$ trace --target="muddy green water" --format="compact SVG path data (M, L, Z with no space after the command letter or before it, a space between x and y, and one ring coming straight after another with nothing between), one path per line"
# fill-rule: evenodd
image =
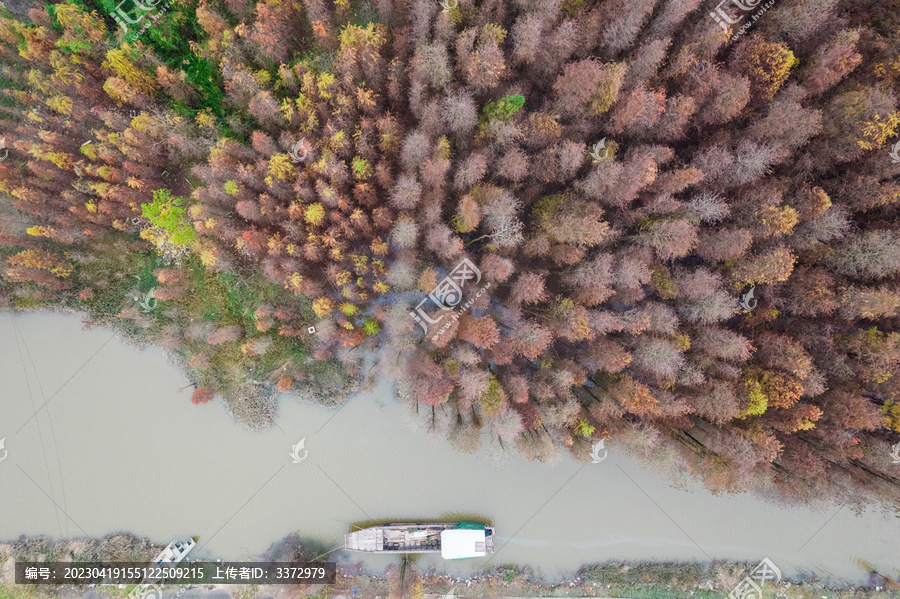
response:
M585 563L609 560L704 560L711 558L757 561L767 556L787 574L814 569L822 575L857 582L867 579L866 562L885 573L900 574L900 517L873 509L860 515L833 506L817 510L780 508L746 495L716 497L693 484L681 490L618 454L612 442L606 461L582 466L565 459L553 467L515 457L499 467L483 452L473 455L454 453L447 443L410 429L389 381L353 399L337 412L283 396L279 402L276 428L252 434L234 422L219 399L200 407L190 404L186 378L156 349L135 350L112 338L109 329L82 330L81 316L46 312L21 315L0 312L0 436L9 454L0 464L0 539L14 539L20 535L95 536L125 530L163 544L175 537L200 535L194 556L234 560L261 556L272 543L293 532L318 539L327 549L339 545L349 523L369 520L434 519L453 513L486 517L496 525L498 551L487 566L513 563L530 565L550 579ZM461 575L482 567L487 559L451 563L429 556L419 562ZM305 437L308 457L293 465L290 447ZM379 570L394 559L369 557L363 561Z

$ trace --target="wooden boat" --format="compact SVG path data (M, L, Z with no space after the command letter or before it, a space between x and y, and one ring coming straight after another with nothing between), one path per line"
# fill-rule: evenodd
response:
M178 563L184 559L187 555L197 544L197 536L196 537L183 541L177 539L172 541L152 562L158 564L165 563Z
M186 540L174 540L154 558L152 564L176 564L185 559L187 555L197 544L199 537L193 537ZM127 599L147 599L148 595L158 599L162 599L161 578L145 578L128 594ZM155 593L146 591L152 587L155 587ZM125 585L120 584L118 587L122 589Z
M444 559L464 559L485 556L494 552L494 528L483 524L468 522L457 523L396 523L370 527L345 534L345 546L346 550L374 553L440 553Z

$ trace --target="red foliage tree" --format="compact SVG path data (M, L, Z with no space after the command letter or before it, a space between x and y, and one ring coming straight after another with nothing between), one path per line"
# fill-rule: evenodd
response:
M198 405L210 402L214 398L215 392L209 387L203 386L195 389L192 394L190 399L192 404Z

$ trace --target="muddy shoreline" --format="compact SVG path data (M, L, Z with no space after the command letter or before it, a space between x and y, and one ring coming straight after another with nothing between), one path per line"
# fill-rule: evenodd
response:
M548 581L539 576L529 567L503 565L462 578L431 568L418 568L415 556L400 556L382 572L370 571L361 563L354 563L344 554L337 561L337 581L332 585L194 585L190 587L167 585L165 599L172 593L181 596L190 588L191 596L225 599L226 595L238 599L264 598L285 599L300 597L332 597L386 599L436 599L450 595L460 598L477 597L649 597L664 599L679 597L725 597L756 564L725 561L701 563L652 562L587 564L560 580ZM150 561L163 547L128 533L118 533L100 538L57 540L46 537L22 537L14 541L0 542L0 597L16 599L23 597L91 597L96 599L125 597L132 587L71 585L49 586L15 585L14 580L14 562L22 561ZM876 599L896 597L900 594L900 581L873 571L866 585L848 585L811 572L766 584L764 597L783 597L793 599L847 599L851 598ZM294 534L271 545L265 555L266 561L299 561L316 557L316 542L307 543Z

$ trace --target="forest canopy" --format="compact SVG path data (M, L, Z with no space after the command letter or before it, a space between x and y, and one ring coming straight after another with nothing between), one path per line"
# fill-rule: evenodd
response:
M268 426L274 416L273 390L294 391L334 404L376 376L391 377L421 425L467 453L486 444L550 464L565 452L582 462L601 438L668 472L688 472L716 491L752 490L792 502L826 497L861 506L875 498L896 503L900 472L889 456L900 432L900 157L892 158L900 127L900 14L888 0L780 0L757 18L734 3L713 14L698 0L462 0L446 8L435 0L180 0L119 10L111 0L68 0L0 16L0 132L8 152L0 164L0 307L23 309L65 305L177 353L198 388L191 401L203 405L219 392L236 416L251 427Z

